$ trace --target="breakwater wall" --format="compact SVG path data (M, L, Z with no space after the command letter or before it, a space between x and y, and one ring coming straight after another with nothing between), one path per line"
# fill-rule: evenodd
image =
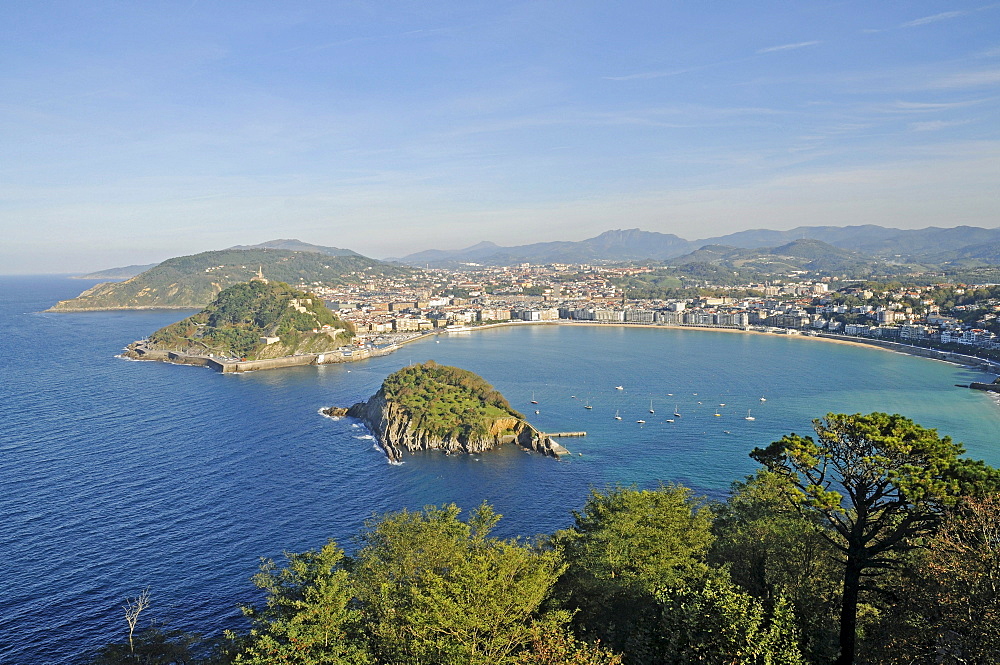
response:
M353 362L386 355L396 350L397 346L372 349L366 348L347 351L338 351L315 354L305 354L267 359L262 359L239 361L229 361L201 355L191 355L170 351L151 349L139 344L131 346L123 355L132 359L158 361L178 364L209 367L222 373L238 373L310 365L320 365Z

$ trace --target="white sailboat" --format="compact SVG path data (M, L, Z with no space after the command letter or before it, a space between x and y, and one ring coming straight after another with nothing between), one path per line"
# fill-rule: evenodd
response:
M748 413L746 417L745 416L745 420L752 421L756 420L754 419L756 418L750 415L751 411L752 410L748 409Z
M653 401L651 398L650 404L649 413L653 414L655 412L653 408Z
M615 414L614 419L618 420L622 420L622 418L619 414L619 412L617 409Z
M681 417L681 415L679 412L678 405L675 404L675 411L673 415L676 417Z

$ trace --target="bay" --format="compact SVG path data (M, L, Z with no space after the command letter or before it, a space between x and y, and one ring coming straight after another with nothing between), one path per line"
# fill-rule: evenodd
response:
M953 386L994 377L969 368L869 348L788 336L606 326L528 326L437 337L405 346L393 355L360 363L225 376L200 368L127 361L115 357L124 345L186 315L176 311L52 314L41 311L57 300L75 295L89 283L58 277L4 277L0 279L0 477L1 553L6 564L6 588L0 600L0 663L71 663L99 645L127 637L121 605L148 586L154 604L142 619L208 633L242 625L238 606L257 599L249 580L261 558L317 547L332 537L350 551L351 537L373 513L453 502L468 510L487 500L504 515L498 534L528 536L568 526L590 489L621 483L647 487L678 481L713 499L722 497L731 482L755 471L748 452L789 432L809 433L811 419L833 412L895 411L964 443L971 456L1000 466L1000 409L993 396ZM359 423L319 416L322 406L348 406L373 394L385 376L406 364L431 360L472 370L488 380L544 431L588 431L585 438L563 440L574 455L559 462L510 448L476 456L410 455L401 466L389 465Z

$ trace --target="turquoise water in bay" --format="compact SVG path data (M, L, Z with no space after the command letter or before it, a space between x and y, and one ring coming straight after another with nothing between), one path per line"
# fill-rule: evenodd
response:
M347 365L295 368L227 377L201 368L115 359L122 346L184 316L177 311L49 314L40 311L90 284L58 277L0 278L0 476L3 482L0 507L6 523L0 535L7 584L0 600L0 663L76 662L86 650L126 637L121 602L148 586L154 603L143 618L209 633L242 624L237 607L257 598L249 580L261 557L318 547L331 537L346 547L366 518L388 510L452 502L468 509L489 500L504 516L497 531L504 536L542 534L568 525L590 489L618 483L648 487L660 482L680 481L708 497L721 498L732 481L755 471L748 452L789 432L809 433L811 419L832 412L896 411L963 442L971 456L1000 466L1000 407L993 396L953 386L994 377L971 369L875 349L794 337L683 330L585 326L529 326L438 337L408 345L391 356ZM574 454L560 462L508 448L477 456L409 455L401 466L389 465L364 428L350 419L333 420L317 414L323 406L347 406L370 396L388 374L405 365L432 359L483 375L542 431L587 431L587 437L562 441Z

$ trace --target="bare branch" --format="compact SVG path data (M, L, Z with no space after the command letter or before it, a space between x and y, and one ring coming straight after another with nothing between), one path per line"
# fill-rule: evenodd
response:
M150 601L149 590L147 586L136 599L126 599L126 603L123 607L125 610L125 617L129 627L129 644L131 653L134 655L134 643L133 638L135 627L138 621L139 616L142 611L149 607Z

